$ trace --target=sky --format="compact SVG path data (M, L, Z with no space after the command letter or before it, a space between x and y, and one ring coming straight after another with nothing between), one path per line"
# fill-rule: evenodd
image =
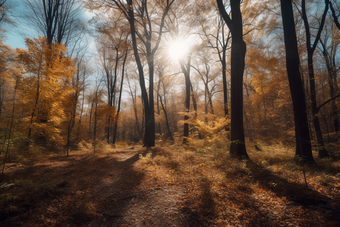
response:
M38 37L37 31L33 29L30 27L26 26L19 21L23 10L24 10L21 4L22 0L10 0L11 4L12 12L9 18L15 22L15 24L6 25L5 28L6 31L5 36L4 43L14 49L19 48L26 49L25 40L27 38L33 39ZM88 11L84 11L84 15L87 20L90 20L94 15L94 14ZM15 11L13 10L15 7Z
M15 49L18 48L26 49L25 42L25 37L21 34L20 33L20 29L25 29L26 28L18 28L14 26L10 26L12 27L6 29L7 31L5 35L6 36L4 44L11 46L11 48ZM26 29L28 30L30 29L28 28ZM33 34L32 35L33 37Z
M12 24L6 24L4 28L6 31L4 35L5 35L4 43L10 46L14 49L19 48L25 48L25 38L22 33L27 33L27 34L31 33L30 28L26 28L22 26L18 23L18 20L20 16L18 15L21 10L22 12L22 8L19 0L12 0L10 1L6 1L10 4L10 8L11 12L10 15L10 19L14 21L16 23Z

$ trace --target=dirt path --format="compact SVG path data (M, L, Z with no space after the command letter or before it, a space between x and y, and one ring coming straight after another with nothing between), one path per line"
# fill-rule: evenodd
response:
M4 182L14 182L12 187L0 189L1 197L8 196L4 203L5 207L0 209L0 226L143 226L179 226L186 222L179 213L177 206L182 193L171 184L164 187L155 187L154 182L147 177L147 172L140 169L136 164L141 153L145 153L145 149L127 149L104 155L86 155L66 157L55 157L46 162L29 167L23 167L9 164Z

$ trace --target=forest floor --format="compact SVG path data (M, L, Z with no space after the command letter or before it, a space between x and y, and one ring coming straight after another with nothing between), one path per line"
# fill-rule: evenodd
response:
M312 166L297 166L292 162L293 148L285 147L281 144L272 145L258 144L255 146L248 146L249 155L252 161L238 161L230 158L225 150L208 147L198 149L176 145L159 146L148 150L140 146L130 147L111 148L99 154L74 154L69 157L57 156L32 164L9 163L6 168L4 178L0 185L0 226L110 226L283 226L340 226L340 143L328 147L336 157L324 160L316 159L317 164Z

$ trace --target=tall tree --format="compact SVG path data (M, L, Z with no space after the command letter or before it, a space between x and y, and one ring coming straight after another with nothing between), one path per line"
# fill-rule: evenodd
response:
M219 60L221 64L222 78L223 88L224 110L224 111L226 118L229 114L228 105L228 97L227 74L227 66L226 64L227 58L226 54L229 46L229 42L231 38L231 35L230 30L226 31L226 27L223 19L219 14L218 19L218 23L216 28L215 31L216 34L211 34L211 32L206 29L211 27L206 26L206 23L202 24L202 28L204 35L207 40L209 48L210 47L216 49Z
M233 157L242 158L249 158L246 151L244 134L243 115L243 76L245 64L246 44L243 39L243 27L241 10L240 8L241 4L241 0L230 0L231 11L232 19L226 11L225 7L222 0L217 0L218 8L222 17L226 23L232 35L231 54L231 132L230 134L231 138L230 153Z
M113 137L113 144L115 144L116 143L117 133L118 124L119 116L121 108L121 104L123 88L124 77L125 69L126 60L128 55L128 49L127 47L124 54L124 58L122 64L121 78L121 82L119 90L118 104L117 107L116 115L114 120L115 126L114 124Z
M126 50L128 49L128 29L126 23L122 23L121 18L123 16L114 17L117 15L111 15L109 14L108 18L103 22L101 17L101 23L97 23L97 31L100 34L98 38L101 47L97 49L100 56L101 65L103 69L104 75L104 79L106 84L107 90L108 104L111 108L115 107L117 108L116 96L118 89L119 74L119 70L121 70L122 60L126 54ZM107 139L108 144L110 141L110 136L111 132L114 133L112 126L115 128L114 116L108 115L107 118L107 125L106 129ZM112 20L116 21L112 28ZM125 65L125 61L123 61L123 68Z
M214 65L210 62L212 58L211 54L207 53L203 56L198 57L199 61L198 60L199 64L196 66L190 66L197 72L199 77L202 80L204 87L205 111L206 114L208 114L208 106L210 106L210 112L211 114L215 114L215 112L213 106L213 100L212 102L213 97L216 92L217 84L216 85L217 72L212 70ZM224 88L224 83L223 86Z
M138 109L137 100L137 95L138 85L135 78L133 78L131 74L128 75L126 75L127 87L128 85L128 91L131 97L132 102L132 106L135 119L135 127L134 131L137 132L137 136L134 136L134 138L140 137L137 139L142 138L143 132L143 125L142 123L140 124Z
M68 46L69 42L73 39L78 32L82 30L83 24L80 18L81 10L77 0L23 0L26 15L25 18L26 22L32 26L38 29L40 33L47 37L48 44L55 42Z
M297 42L294 19L292 4L292 0L281 0L281 11L283 24L284 36L286 55L286 64L289 83L292 98L295 124L296 152L296 156L300 157L304 161L314 162L311 146L310 139L306 109L305 96L299 68L299 58Z
M160 109L159 111L160 107L163 111L166 123L167 133L168 131L168 136L172 142L173 141L174 141L171 130L169 117L168 116L168 111L169 107L167 107L167 94L169 87L169 83L166 81L169 80L164 74L164 69L162 64L160 64L157 71L158 77L157 96L157 105L158 115L160 115ZM162 95L161 90L163 90L163 94Z
M340 44L340 37L335 30L334 26L331 26L331 31L326 31L322 33L324 38L320 38L320 45L318 46L323 57L325 61L328 75L328 83L330 95L331 98L336 96L338 93L338 84L337 73L340 68L337 70L337 56L338 48ZM337 132L339 131L339 126L340 122L339 121L338 108L334 98L331 103L332 107L332 114L334 130Z
M151 147L155 145L155 127L154 104L154 62L155 54L158 49L162 36L165 19L174 0L160 1L156 1L152 4L146 0L135 1L131 0L124 1L122 0L106 0L104 1L96 1L101 6L105 6L118 9L125 17L128 20L130 27L133 50L139 74L139 79L144 107L145 113L145 123L144 146ZM140 55L140 46L138 46L138 41L142 43L144 48L149 74L149 93L147 93L144 72ZM158 25L158 32L154 32L155 30L153 26L155 26ZM149 5L152 6L152 11L149 11ZM154 33L159 36L155 38ZM91 5L96 5L94 1ZM156 10L157 6L159 10ZM157 19L161 20L156 21Z
M311 40L311 33L306 11L306 5L305 0L302 0L301 12L302 18L304 22L306 38L306 43L308 63L308 71L310 86L310 94L312 113L313 123L315 130L318 146L319 144L319 157L328 157L329 155L324 145L324 143L321 130L320 123L317 111L317 105L316 92L315 83L314 66L313 55L316 48L320 39L320 36L323 29L327 13L329 6L329 0L325 0L325 6L319 27L318 26L318 31L312 45Z
M65 114L67 118L67 142L66 146L67 156L69 156L69 154L71 146L71 134L76 122L76 117L79 98L81 92L84 92L85 84L84 84L86 77L87 72L86 67L84 64L85 59L84 52L83 54L79 53L76 59L76 65L75 65L77 70L75 74L73 76L70 86L72 90L68 99L65 103Z
M189 125L188 120L189 120L190 100L191 88L192 86L190 78L191 58L192 53L193 52L189 53L186 59L186 62L180 61L181 68L185 78L185 92L186 96L185 100L185 104L184 129L183 140L183 144L186 144L188 140L189 132Z

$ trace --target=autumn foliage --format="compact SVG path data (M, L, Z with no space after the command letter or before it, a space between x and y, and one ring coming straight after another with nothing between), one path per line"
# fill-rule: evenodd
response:
M339 152L340 126L339 60L340 32L339 28L340 6L336 0L313 1L273 0L262 1L250 0L94 0L88 1L66 0L24 0L25 4L34 15L24 18L16 14L8 0L0 0L0 223L19 225L21 219L27 221L27 226L105 225L130 226L163 226L161 215L166 216L167 224L181 226L339 226ZM14 50L6 44L5 29L9 23L30 25L38 32L25 39L25 46ZM155 203L166 205L154 208ZM153 213L158 209L164 209L161 213Z
M27 39L26 43L28 50L18 49L18 62L22 65L24 70L23 85L20 89L22 93L22 97L20 105L26 112L22 119L22 128L29 134L29 138L36 142L40 141L44 143L56 146L60 146L64 144L63 131L63 125L68 117L70 117L67 108L72 104L70 99L72 90L70 85L72 77L75 72L73 61L69 58L65 56L66 52L66 48L60 44L55 43L51 45L48 44L46 38L41 37L33 40Z

